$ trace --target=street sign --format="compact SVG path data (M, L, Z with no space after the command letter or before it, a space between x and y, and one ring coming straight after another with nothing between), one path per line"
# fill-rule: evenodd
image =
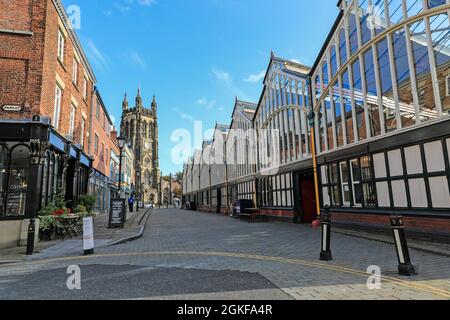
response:
M110 211L109 222L109 228L122 227L124 226L126 215L126 199L111 199Z
M91 217L85 217L87 218L83 218L83 247L85 255L92 254L94 251L94 241L93 222L93 218Z

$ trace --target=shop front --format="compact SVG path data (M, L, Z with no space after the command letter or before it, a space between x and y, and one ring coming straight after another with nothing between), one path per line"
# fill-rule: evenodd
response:
M69 207L74 207L77 203L78 196L87 192L87 179L91 166L92 160L69 142L57 134L50 125L40 121L39 117L34 117L35 121L23 120L17 120L13 121L5 120L0 121L0 248L11 247L26 243L27 230L30 219L36 218L40 210L54 199L58 192L64 194ZM36 235L38 229L36 221Z

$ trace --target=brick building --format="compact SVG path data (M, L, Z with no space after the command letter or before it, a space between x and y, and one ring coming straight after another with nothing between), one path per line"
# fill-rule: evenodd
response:
M88 153L93 157L93 171L90 178L89 185L89 192L97 196L96 209L99 212L108 212L111 197L117 194L118 190L115 179L111 179L111 154L121 156L117 145L117 134L114 130L113 123L109 115L105 105L102 99L98 88L95 88L93 102L89 119Z
M96 78L60 0L43 0L39 1L25 0L18 1L0 0L0 213L0 247L16 245L25 239L29 221L33 222L35 216L40 209L53 200L58 190L62 190L70 206L76 206L80 194L86 193L92 165L92 158L88 149L89 124L95 82Z

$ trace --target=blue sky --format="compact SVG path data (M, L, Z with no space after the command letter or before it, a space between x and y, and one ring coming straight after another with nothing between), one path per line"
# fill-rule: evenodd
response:
M172 131L183 127L193 133L193 120L203 121L203 130L213 128L216 122L229 125L235 96L242 100L257 102L262 90L262 77L267 67L271 49L279 57L296 60L308 65L313 63L338 13L337 0L322 0L318 1L304 0L63 0L64 6L77 5L81 8L81 28L77 32L97 77L99 90L115 123L119 127L123 95L127 91L130 102L134 102L139 80L145 105L150 105L153 93L157 96L159 116L160 166L163 173L180 171L183 167L171 162L171 150L177 144L171 141Z

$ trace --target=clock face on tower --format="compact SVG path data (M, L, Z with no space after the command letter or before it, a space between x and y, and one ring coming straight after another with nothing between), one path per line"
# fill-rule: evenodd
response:
M149 149L150 145L149 142L145 142L144 147L146 148L144 149Z

